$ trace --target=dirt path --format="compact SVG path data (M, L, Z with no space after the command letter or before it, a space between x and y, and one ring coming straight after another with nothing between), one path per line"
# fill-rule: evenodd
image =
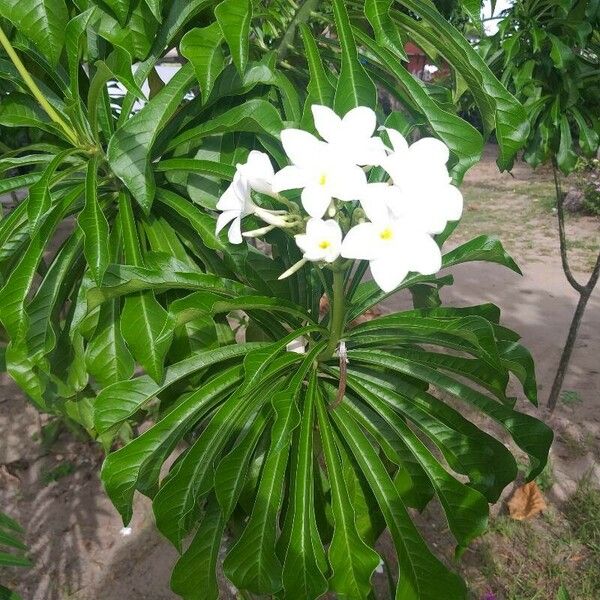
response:
M0 505L25 525L35 567L30 570L9 570L1 577L20 591L25 600L164 600L176 598L168 589L169 574L176 557L175 551L154 530L149 502L138 497L131 535L122 535L120 519L101 489L97 475L102 458L98 450L82 442L60 441L48 455L41 456L38 442L33 439L39 428L39 417L24 401L16 387L4 377L0 390L0 491ZM556 239L555 220L549 201L553 190L547 173L533 177L529 169L519 165L511 175L499 175L489 158L469 174L464 187L467 204L465 218L454 240L454 244L484 232L499 235L521 264L525 275L521 277L496 265L469 265L453 269L456 284L442 293L449 306L493 302L501 307L505 324L521 333L537 362L540 399L545 402L577 297L562 275ZM574 492L578 480L589 471L600 480L600 288L590 302L565 386L566 394L551 422L558 435L553 451L553 483L546 495L558 504ZM580 234L573 248L577 269L588 267L592 246L600 237L597 218L571 218L569 232ZM426 523L429 539L436 539L443 527L434 514ZM405 299L401 298L387 304L387 309L405 305ZM472 577L486 580L482 567Z

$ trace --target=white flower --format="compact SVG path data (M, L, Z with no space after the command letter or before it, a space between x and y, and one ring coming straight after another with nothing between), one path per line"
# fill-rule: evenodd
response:
M366 183L366 176L362 169L355 164L350 163L342 156L338 155L326 144L307 132L295 129L288 129L281 132L282 144L292 164L275 174L273 181L273 191L277 192L302 188L301 200L306 211L312 218L320 218L325 214L333 199L348 201L357 199L360 190Z
M120 529L120 535L124 537L127 537L131 535L133 531L131 527L124 527Z
M342 118L327 106L313 105L312 110L315 126L321 137L331 145L333 151L343 157L348 162L363 166L369 165L374 166L380 165L386 157L385 146L382 140L378 137L373 137L377 124L375 112L367 107L358 107L351 110Z
M411 270L426 275L435 274L441 267L442 262L440 249L430 235L415 227L409 221L399 221L389 214L386 218L357 225L350 230L343 241L341 255L346 258L368 260L373 278L380 288L387 293L399 286Z
M223 211L219 216L217 220L216 229L217 234L226 226L231 223L228 233L228 238L231 244L238 244L242 243L241 220L243 217L254 213L256 209L251 197L251 191L248 180L242 174L238 169L231 184L220 198L216 206L218 210Z
M238 164L237 169L248 182L251 189L257 192L271 196L275 195L272 188L273 177L275 173L271 162L267 154L254 150L251 151L245 164Z
M312 218L307 222L306 232L295 236L296 242L299 247L304 253L304 259L313 262L323 262L332 263L339 257L342 244L342 232L337 222L333 220L324 221L320 219Z
M449 158L449 148L442 142L434 138L424 138L409 146L404 137L397 131L388 128L387 132L393 147L393 152L383 160L382 165L392 178L395 186L400 192L389 206L396 218L410 220L416 226L431 234L442 233L448 221L460 220L463 207L462 194L451 182L446 165Z

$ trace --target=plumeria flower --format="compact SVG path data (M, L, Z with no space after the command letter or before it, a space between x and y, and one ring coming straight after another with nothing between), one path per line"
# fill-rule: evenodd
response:
M330 144L332 150L337 154L344 157L348 162L363 166L378 166L386 157L385 145L379 137L373 137L377 126L375 111L367 107L358 107L351 110L341 119L331 108L320 105L313 105L312 110L315 126L321 137Z
M273 181L273 191L278 192L295 189L302 189L301 199L303 207L310 216L317 219L322 217L330 206L333 199L345 201L355 200L359 191L366 183L366 176L363 170L355 164L350 163L341 156L332 151L329 145L307 132L296 129L288 129L281 132L282 144L292 164L275 174Z
M256 207L251 198L251 190L248 181L238 169L231 184L220 198L216 206L217 210L224 211L218 216L216 227L216 233L219 234L222 229L231 223L228 233L229 242L233 244L238 244L242 243L241 223L242 218L255 212Z
M397 220L389 212L387 217L370 222L357 225L350 230L343 241L341 255L346 258L353 259L368 260L373 278L380 288L385 292L390 292L400 285L411 270L425 275L435 274L441 267L442 262L440 249L430 235L417 228L410 222Z
M273 211L261 208L253 202L251 194L252 190L272 196L276 196L272 188L274 170L268 156L261 152L253 151L249 154L248 161L244 164L238 164L232 183L220 198L216 206L218 210L223 211L218 217L216 229L217 234L226 226L231 223L228 233L228 238L231 244L238 244L242 243L241 219L247 215L255 214L270 225L267 229L255 230L259 232L266 232L275 227L286 227L287 223L281 211ZM250 236L256 233L251 231Z
M449 148L442 142L434 138L423 138L409 146L406 140L398 131L387 129L388 136L393 147L393 152L383 160L382 165L391 177L395 186L402 194L396 194L396 201L388 204L396 218L410 220L416 226L431 234L441 233L445 229L447 222L460 219L463 208L463 198L459 190L452 185L446 164L449 159Z
M337 222L333 220L324 221L320 219L312 218L308 221L306 228L306 232L295 236L296 243L303 252L304 257L307 261L332 263L339 257L342 243L342 232Z
M276 196L272 189L273 178L275 174L272 164L267 154L254 150L251 151L245 164L238 164L237 169L247 181L251 189L259 193L271 196Z

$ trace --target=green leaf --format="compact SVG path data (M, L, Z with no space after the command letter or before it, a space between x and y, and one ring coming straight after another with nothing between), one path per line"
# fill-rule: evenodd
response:
M456 181L460 182L468 169L480 160L483 150L484 140L480 133L471 125L458 116L440 108L434 100L429 96L426 86L407 71L390 51L373 43L366 35L357 33L358 38L396 78L404 91L415 104L418 110L424 114L435 132L449 148L454 155L458 157L458 162L452 170Z
M65 46L68 64L69 73L70 89L72 98L78 98L79 92L80 47L82 38L94 13L94 8L91 8L74 16L68 23L65 32Z
M68 21L68 13L64 0L0 0L0 14L11 22L21 33L35 44L43 55L48 58L53 66L58 63L61 55L65 39L65 32Z
M0 552L0 567L31 567L32 565L31 561L27 558L7 553Z
M193 79L193 67L188 64L183 67L146 106L119 128L112 137L108 147L107 156L113 171L124 183L145 212L149 212L155 194L156 186L151 165L151 150L157 136L176 111Z
M3 98L0 104L0 124L9 127L30 127L43 130L54 135L61 135L60 131L49 118L42 108L38 105L34 99L25 95L14 92Z
M442 373L438 370L427 366L411 362L400 357L379 351L350 351L349 356L355 360L364 361L424 380L474 406L490 417L505 428L511 435L517 445L529 455L531 468L528 478L533 479L542 471L547 461L548 454L553 438L553 433L545 424L531 416L523 413L519 413L460 382Z
M109 227L97 197L97 173L99 161L99 157L94 157L88 162L85 191L85 205L78 218L78 225L82 231L85 239L84 246L85 257L96 283L100 285L109 262L110 253L109 246Z
M335 94L335 89L330 80L323 64L318 47L312 35L310 28L305 24L300 24L300 30L303 41L309 72L309 82L307 87L308 95L306 104L309 108L312 104L317 104L332 107ZM310 110L308 110L306 114L310 114Z
M216 80L222 71L225 65L222 47L223 35L218 23L213 23L205 28L195 28L187 32L181 41L180 48L182 55L192 63L200 86L203 102L208 100Z
M266 346L262 343L247 343L203 351L195 353L188 358L166 368L164 380L159 384L147 375L140 376L132 380L119 382L102 390L96 399L94 419L96 429L99 433L103 433L124 421L145 406L147 402L164 390L181 379L203 368L241 356L254 349Z
M560 143L558 151L556 155L556 161L563 174L568 175L573 171L577 163L577 156L574 152L570 126L567 116L563 114L560 119Z
M104 0L105 4L109 7L116 17L119 22L120 26L125 26L127 22L130 13L131 7L130 0Z
M388 472L375 450L353 419L342 419L338 412L333 410L333 417L342 438L348 445L376 497L393 540L398 556L400 576L396 591L396 600L437 600L441 598L466 599L466 587L459 577L449 571L429 550L413 524Z
M483 59L459 31L442 16L431 2L424 0L401 0L401 4L421 17L422 21L417 21L407 16L395 12L394 16L412 35L422 37L430 44L457 70L467 83L480 110L486 134L495 129L500 151L498 164L501 169L507 169L511 167L516 154L525 144L529 134L529 125L525 110L517 100L513 97L493 74Z
M193 142L195 148L200 145L202 138L211 135L233 132L265 133L277 138L283 128L283 123L279 114L272 104L262 99L251 99L240 105L230 109L198 126L188 129L173 138L168 145L167 150L172 150L187 142Z
M237 70L241 75L245 71L248 60L250 32L250 25L252 18L252 5L250 0L224 0L215 9L215 15L223 36L230 50L232 58Z
M455 248L443 256L443 268L465 263L477 261L493 262L504 266L521 275L523 274L518 266L505 250L501 242L497 238L485 235L481 235Z
M460 547L464 548L475 538L479 536L486 530L488 515L488 505L487 500L482 494L460 482L448 473L427 447L396 413L374 393L354 382L353 387L377 413L383 417L402 444L407 446L426 474L438 497L443 508L451 530ZM396 437L389 440L396 447Z
M375 41L379 47L385 48L394 54L398 58L405 61L408 60L400 34L397 25L390 16L390 10L394 0L366 0L364 4L364 12L375 34Z
M102 467L101 476L107 493L127 525L132 515L132 503L134 492L142 475L145 479L143 489L150 489L155 485L162 464L187 432L234 386L241 380L241 366L234 366L217 375L182 400L156 424L122 448L108 455ZM153 469L147 468L151 461Z
M337 32L341 48L341 62L340 73L335 95L334 106L336 112L342 116L353 108L360 106L376 107L377 93L375 85L360 62L356 45L348 13L343 0L333 0L334 14Z
M356 517L349 496L347 485L344 477L340 455L335 443L330 421L323 399L318 392L316 402L319 428L331 489L331 502L334 520L334 531L328 552L329 560L333 572L330 579L330 588L342 598L366 599L371 591L371 578L380 561L379 555L362 540L356 528Z
M313 371L304 400L300 427L297 438L292 447L292 484L288 510L289 530L283 567L283 586L287 597L314 600L326 592L328 587L325 576L326 568L326 558L315 517L314 492L314 462L313 451L314 405L316 400L317 372Z
M217 560L226 523L219 505L213 494L207 502L207 506L199 527L190 545L177 562L173 571L171 579L171 589L185 600L217 600L219 596L219 588L216 573Z
M571 108L571 113L577 124L579 131L579 145L584 155L588 157L593 158L597 153L600 142L600 134L594 130L591 126L589 126L580 110L575 107Z

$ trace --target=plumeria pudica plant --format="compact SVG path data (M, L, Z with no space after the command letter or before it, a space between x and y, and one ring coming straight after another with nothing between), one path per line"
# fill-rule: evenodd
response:
M452 283L451 266L485 260L519 271L498 240L482 236L448 251L443 247L461 215L460 180L482 154L483 136L405 69L404 40L417 41L436 61L440 57L466 81L478 103L487 136L495 131L501 168L508 168L528 136L525 112L459 32L430 3L422 0L305 3L192 0L127 2L0 0L0 73L8 90L0 102L0 125L34 131L29 145L3 151L0 192L25 191L24 197L0 223L0 319L6 331L6 369L40 409L76 421L109 450L102 469L103 485L126 524L131 520L135 491L151 497L158 530L181 551L170 587L186 600L218 598L217 568L243 593L306 600L331 592L341 598L369 598L379 556L374 546L387 528L397 556L396 598L406 600L464 599L467 587L429 548L411 519L410 508L422 509L435 498L441 505L460 553L486 526L488 506L517 475L517 462L501 436L506 434L530 458L529 478L542 471L553 435L539 420L518 411L506 387L511 376L520 382L528 402L537 403L533 361L515 333L502 326L496 306L441 307L439 289ZM365 321L364 315L384 299L403 290L412 297L414 309ZM181 63L167 82L155 66L174 48ZM402 111L384 114L377 93L392 97ZM124 97L114 93L115 81L127 91Z

